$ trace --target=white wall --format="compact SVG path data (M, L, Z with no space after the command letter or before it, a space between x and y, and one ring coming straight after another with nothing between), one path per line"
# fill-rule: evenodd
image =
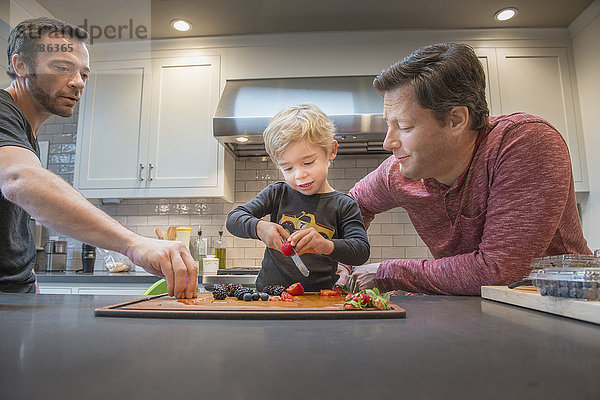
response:
M600 0L595 0L570 27L575 63L585 145L586 150L590 192L587 197L582 203L582 212L584 233L590 249L600 249L600 126L598 120L598 114L600 110Z

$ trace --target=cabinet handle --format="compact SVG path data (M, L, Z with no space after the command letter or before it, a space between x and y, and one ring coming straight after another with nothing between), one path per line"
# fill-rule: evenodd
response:
M140 163L139 166L140 166L139 171L139 175L138 179L140 182L144 180L143 173L144 165Z
M154 166L151 162L149 165L148 178L148 180L151 181L153 180L152 173L153 168L154 170Z

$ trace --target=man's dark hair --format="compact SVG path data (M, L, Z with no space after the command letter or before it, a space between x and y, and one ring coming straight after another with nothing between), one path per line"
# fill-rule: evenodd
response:
M442 123L446 122L448 114L452 107L459 106L467 106L472 120L471 129L478 131L487 126L489 113L485 93L485 76L483 68L472 47L462 44L442 43L423 47L384 70L375 79L373 84L378 93L382 95L388 91L408 85L412 88L414 94L421 107L432 110L434 117Z
M67 37L76 39L80 41L86 41L88 38L88 33L82 28L55 18L42 17L38 18L25 20L18 24L11 32L9 36L7 49L8 63L7 74L13 79L17 77L12 62L12 55L19 54L28 68L35 70L35 55L34 48L40 38L46 34L55 35L62 37Z

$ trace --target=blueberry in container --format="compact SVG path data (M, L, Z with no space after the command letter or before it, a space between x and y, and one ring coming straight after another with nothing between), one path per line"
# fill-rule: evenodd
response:
M600 258L598 257L583 255L572 255L571 254L534 259L531 265L534 268L529 275L529 278L542 296L548 296L591 301L595 301L600 300Z

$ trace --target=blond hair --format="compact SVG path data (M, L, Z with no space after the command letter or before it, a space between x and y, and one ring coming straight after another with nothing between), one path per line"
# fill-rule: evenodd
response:
M299 140L305 140L324 149L326 153L330 152L333 144L335 131L335 126L331 120L315 105L310 103L307 103L289 107L281 111L274 116L265 130L263 136L266 151L276 165L278 159L289 144Z

